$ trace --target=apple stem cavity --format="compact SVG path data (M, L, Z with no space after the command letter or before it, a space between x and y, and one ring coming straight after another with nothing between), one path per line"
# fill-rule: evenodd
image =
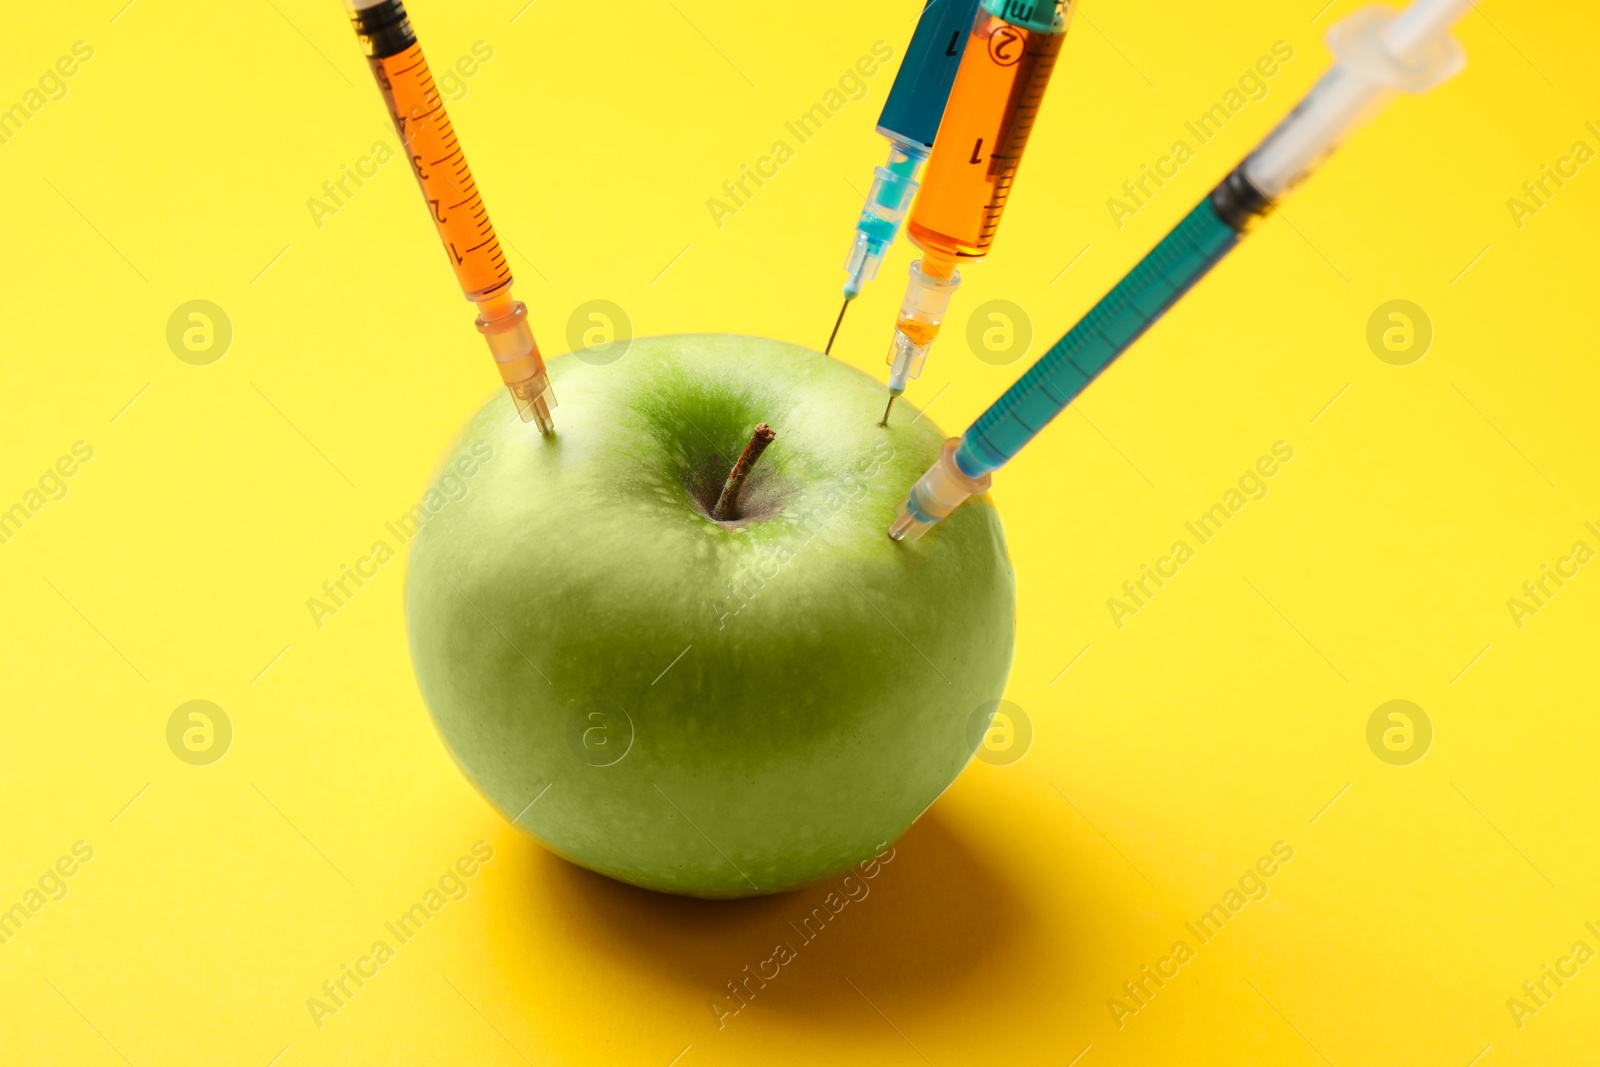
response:
M763 421L755 427L751 439L734 465L711 512L711 518L717 521L726 522L736 519L739 496L755 464L767 447L775 438L775 431Z

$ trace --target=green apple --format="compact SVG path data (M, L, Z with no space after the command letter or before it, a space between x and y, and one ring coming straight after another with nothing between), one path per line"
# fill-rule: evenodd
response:
M713 898L785 891L830 877L871 856L905 830L964 769L983 732L972 725L1002 695L1013 651L1014 581L999 518L986 496L971 500L919 541L894 542L885 534L901 497L939 454L940 430L907 404L881 429L884 386L855 369L800 346L741 336L690 335L637 340L613 363L582 352L551 361L557 434L542 439L498 392L445 457L411 556L405 597L411 649L421 691L456 762L497 809L560 856L605 875L651 889ZM762 421L777 435L753 468L731 521L709 517L728 472Z

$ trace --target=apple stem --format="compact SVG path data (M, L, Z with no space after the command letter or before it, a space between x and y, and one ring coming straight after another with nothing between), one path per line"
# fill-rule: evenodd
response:
M727 522L737 517L737 507L740 494L756 462L769 444L775 439L775 433L767 423L763 422L755 427L752 437L730 472L711 513L713 520Z

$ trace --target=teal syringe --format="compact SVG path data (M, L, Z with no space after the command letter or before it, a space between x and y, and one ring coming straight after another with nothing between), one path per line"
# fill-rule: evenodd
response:
M961 437L947 440L938 460L911 489L889 531L893 539L918 538L972 495L988 490L992 473L1011 459L1092 381L1236 246L1248 229L1271 211L1275 203L1309 174L1353 131L1376 114L1399 92L1423 93L1456 74L1465 64L1464 53L1449 31L1471 6L1471 0L1417 0L1398 13L1384 7L1363 8L1334 26L1328 40L1337 61L1287 118L1019 380L973 422Z

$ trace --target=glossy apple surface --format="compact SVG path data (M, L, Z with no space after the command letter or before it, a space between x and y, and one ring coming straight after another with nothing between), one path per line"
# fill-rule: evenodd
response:
M897 543L885 536L900 497L937 456L942 433L908 404L897 405L889 429L879 428L884 386L853 368L796 345L740 336L690 335L636 340L620 359L600 365L571 354L551 361L557 435L549 440L518 420L505 393L497 393L444 457L410 561L405 604L416 676L442 736L463 771L506 817L568 860L640 887L699 896L739 896L788 890L835 875L895 839L958 776L976 747L973 714L1002 696L1012 656L1015 588L998 515L986 497L972 499L920 541ZM763 420L777 432L742 495L738 519L719 524L708 513L733 462Z

